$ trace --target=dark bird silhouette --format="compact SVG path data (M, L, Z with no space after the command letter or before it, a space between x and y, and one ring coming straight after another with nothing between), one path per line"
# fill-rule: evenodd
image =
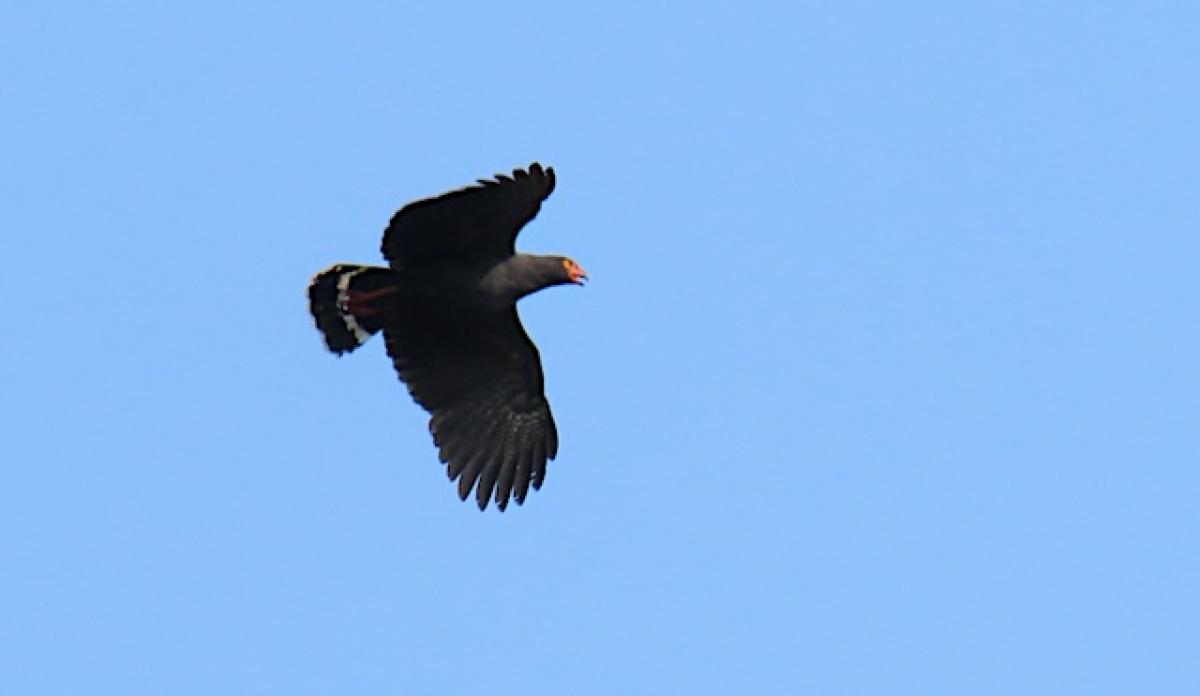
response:
M309 287L310 310L329 350L340 355L352 351L382 329L388 354L415 402L431 414L429 428L451 481L457 479L459 497L465 500L473 488L481 511L492 498L503 511L511 498L522 505L530 488L539 489L545 479L547 462L557 456L558 434L546 397L539 352L519 321L515 302L532 293L553 285L585 283L585 271L570 258L516 253L515 240L523 226L533 219L555 186L554 169L534 163L526 169L404 206L393 217L383 236L382 252L389 265L385 267L340 263L315 274Z

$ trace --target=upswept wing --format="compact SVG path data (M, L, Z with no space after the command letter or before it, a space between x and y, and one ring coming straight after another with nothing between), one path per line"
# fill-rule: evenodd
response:
M554 169L533 162L527 170L514 170L511 177L498 174L494 180L481 180L475 185L406 205L393 216L383 238L382 252L394 268L434 263L441 261L507 257L514 253L515 238L523 226L536 216L542 203L555 188Z

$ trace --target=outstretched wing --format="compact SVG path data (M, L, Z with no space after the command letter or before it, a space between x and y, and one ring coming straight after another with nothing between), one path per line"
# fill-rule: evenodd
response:
M547 462L556 456L558 442L556 428L545 396L539 353L521 325L515 307L501 312L482 313L476 310L405 303L389 314L384 329L388 354L416 402L431 413L430 429L451 480L458 480L458 494L464 501L474 487L480 510L493 498L501 510L505 509L511 496L521 505L530 487L540 488L546 473Z
M514 170L511 177L499 175L493 180L480 180L476 185L406 205L393 216L383 238L382 252L394 268L447 260L485 258L504 258L513 254L515 239L521 228L537 214L542 203L555 188L554 169L533 162L527 170Z

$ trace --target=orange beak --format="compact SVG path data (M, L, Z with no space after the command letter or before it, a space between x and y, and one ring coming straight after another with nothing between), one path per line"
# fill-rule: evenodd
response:
M571 282L580 285L585 285L588 278L586 271L576 263L572 263L569 269L569 278Z

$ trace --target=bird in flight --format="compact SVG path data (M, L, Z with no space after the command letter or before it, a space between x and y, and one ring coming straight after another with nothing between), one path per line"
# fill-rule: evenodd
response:
M588 278L582 267L568 257L516 253L515 240L522 227L533 219L555 186L554 169L536 164L442 195L410 203L394 214L381 242L387 267L338 263L315 274L308 288L311 313L328 349L340 356L354 350L382 330L387 352L415 402L430 413L430 432L451 480L457 480L459 498L466 500L473 488L481 511L492 501L503 511L511 498L522 505L530 488L541 489L548 462L556 457L559 437L546 397L539 352L520 322L515 302L532 293L554 285L583 284Z

